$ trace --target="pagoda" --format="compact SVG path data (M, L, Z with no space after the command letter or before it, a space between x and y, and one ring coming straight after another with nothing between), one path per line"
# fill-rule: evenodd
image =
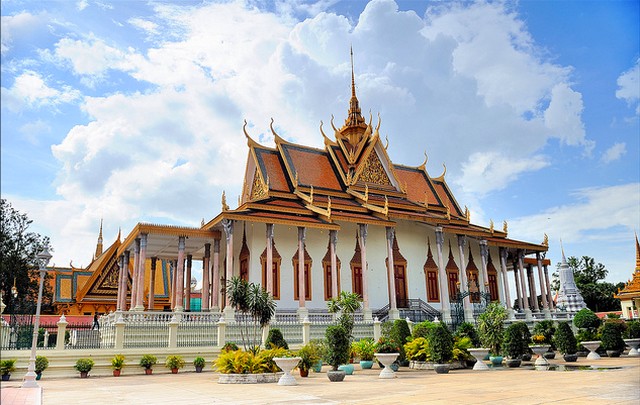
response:
M638 312L638 308L640 308L640 245L638 241L637 233L635 237L636 249L636 266L632 278L628 280L625 286L622 290L619 289L617 294L614 294L614 298L620 299L622 314L622 318L629 319L635 319L639 318Z

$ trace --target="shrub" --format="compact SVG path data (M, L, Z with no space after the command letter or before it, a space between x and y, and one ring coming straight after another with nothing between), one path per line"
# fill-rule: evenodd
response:
M469 337L473 346L471 347L480 347L481 343L479 338L478 333L475 327L472 323L466 322L462 322L458 327L456 331L455 335L461 338ZM415 326L414 329L415 332Z
M376 344L373 339L369 338L365 338L352 343L353 350L356 355L361 359L359 360L368 361L373 361L374 355L376 348Z
M301 347L296 353L301 359L297 367L302 370L307 370L311 369L320 358L317 351L310 343Z
M588 329L591 328L597 328L600 324L600 320L595 313L587 308L583 308L575 314L573 321L575 326L578 328Z
M49 362L47 357L41 355L37 355L36 357L35 364L35 372L38 373L42 373L49 366Z
M454 336L453 355L453 359L459 361L468 360L472 360L475 358L467 351L473 347L472 340L468 337L458 337Z
M622 337L622 328L620 324L616 322L606 321L602 327L601 336L601 345L604 350L613 350L622 351L625 347L625 343Z
M116 354L111 360L111 365L114 370L120 370L124 367L125 361L125 356L121 354Z
M504 321L507 317L507 313L505 308L501 303L493 302L488 305L485 311L478 318L478 330L481 342L484 347L488 348L493 355L499 355L504 333L503 326Z
M274 373L280 371L273 358L278 357L287 357L291 355L290 351L284 348L279 347L275 347L270 349L260 351L256 356L256 360L254 365L253 365L256 371L252 372L261 373L269 372Z
M193 361L194 368L195 367L204 367L206 363L205 359L203 357L199 356L197 356Z
M631 339L640 338L640 321L637 320L627 321L627 329L624 334L625 337Z
M377 350L375 351L378 353L400 353L400 349L393 339L383 336L381 336L377 342L376 345Z
M331 325L327 327L325 334L327 345L327 351L325 355L325 362L330 365L334 371L337 370L338 366L346 363L349 361L350 349L350 344L349 333L345 330L343 326L337 325Z
M412 336L414 339L417 338L427 338L428 335L430 330L436 325L436 323L426 320L425 321L418 323L414 324L413 329Z
M523 338L522 328L521 324L523 324L526 329L526 324L523 322L515 322L508 326L505 332L502 347L503 351L509 358L514 359L520 358L525 352L525 346L529 346L525 342Z
M253 356L252 353L239 350L231 351L222 352L214 362L214 368L219 372L225 374L238 374L249 373L249 356Z
M182 356L176 355L170 355L166 357L165 366L166 368L173 369L177 369L182 368L185 366L185 362Z
M157 357L153 355L147 354L146 354L141 357L139 364L141 368L142 367L146 369L151 369L157 362Z
M239 348L236 343L232 342L226 342L222 348L221 351L226 352L230 351L234 351L239 350Z
M77 360L74 366L75 369L80 372L89 372L95 364L93 360L90 358L82 358Z
M394 321L393 326L391 330L391 337L395 342L400 349L400 354L398 358L400 362L406 361L406 356L404 350L404 345L407 341L407 338L411 337L411 332L409 327L407 321L403 319L398 319Z
M557 325L556 331L553 338L555 345L561 353L566 354L575 354L577 350L577 341L570 326L567 322L562 322Z
M542 320L544 321L537 322L534 326L534 334L540 334L544 336L544 344L550 345L552 350L555 350L556 348L553 342L553 336L555 332L555 327L553 321L549 320Z
M3 375L7 375L16 370L15 365L17 359L3 359L5 360L0 360L0 374Z
M429 361L428 343L428 339L424 337L416 337L404 345L405 354L409 360L416 361Z
M440 323L437 327L433 328L428 338L428 351L430 360L438 364L449 363L453 357L453 352L454 340L452 335L445 324Z
M269 349L271 348L278 347L283 348L287 350L290 349L280 329L276 328L269 329L269 333L265 342L265 348Z

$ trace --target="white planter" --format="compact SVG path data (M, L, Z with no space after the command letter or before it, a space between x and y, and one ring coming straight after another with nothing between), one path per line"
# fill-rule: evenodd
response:
M640 339L636 338L634 339L624 339L626 345L630 347L631 348L628 354L629 357L636 357L640 356L640 351L639 353L638 348L640 345Z
M395 378L396 376L395 372L391 369L390 365L396 360L400 353L375 353L374 355L380 363L381 363L385 366L380 373L378 378L387 379Z
M489 353L490 349L486 348L472 348L468 349L469 353L477 360L472 370L481 371L489 370L489 367L484 363L484 359Z
M596 351L600 345L602 341L584 341L586 342L581 342L582 346L583 346L589 350L590 352L587 356L588 361L589 360L597 360L601 359L600 355L596 353Z
M534 364L536 368L540 366L545 367L549 365L549 363L547 359L542 355L546 352L547 352L550 347L549 345L532 345L534 346L530 346L530 348L537 356L537 358Z
M284 374L280 378L277 385L281 385L288 386L297 385L297 381L295 379L291 374L291 371L297 366L301 359L301 357L274 357L273 359L277 366L282 370Z

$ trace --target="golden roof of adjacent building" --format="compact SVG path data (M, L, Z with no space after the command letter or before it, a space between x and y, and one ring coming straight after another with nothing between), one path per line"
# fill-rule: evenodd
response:
M640 297L640 246L637 235L635 236L636 248L636 267L632 277L626 284L622 290L619 290L617 294L614 294L614 298L625 300L637 297Z

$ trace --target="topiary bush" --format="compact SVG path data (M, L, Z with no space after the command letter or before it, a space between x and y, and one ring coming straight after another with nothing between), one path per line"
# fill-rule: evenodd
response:
M512 359L519 359L525 352L525 346L529 346L524 341L522 330L522 323L526 329L526 324L523 322L515 322L508 326L504 334L502 346L503 353Z
M424 337L416 337L411 340L404 345L405 354L408 359L414 361L429 361L428 344L428 339Z
M472 323L466 322L462 322L458 327L456 331L455 335L460 338L469 337L471 341L472 347L480 347L481 343L478 333L475 327ZM414 333L415 331L415 325L414 327Z
M454 340L453 336L448 329L443 323L441 323L431 330L428 339L428 356L430 360L437 364L443 364L451 362L453 358L453 354Z
M623 335L626 338L631 339L640 338L640 321L636 320L631 320L626 323L627 327L626 330Z
M601 345L604 350L608 350L623 351L625 347L625 343L622 337L622 332L624 323L620 322L614 322L609 320L603 324L601 332Z
M331 366L333 371L337 371L339 365L348 363L350 356L350 337L348 332L342 325L331 325L327 327L325 334L327 351L326 349L324 361Z
M430 329L432 329L436 324L430 321L426 320L419 323L414 324L412 334L413 339L420 338L425 338L428 336Z
M556 331L553 338L555 344L558 350L563 354L575 354L577 350L577 340L570 326L567 322L562 322L557 325Z
M406 362L407 360L406 355L404 349L404 345L407 341L407 338L411 337L411 333L410 329L406 320L402 319L396 319L393 324L391 331L391 337L396 343L400 349L400 354L398 358L398 362Z
M267 338L265 342L265 347L268 348L280 347L288 350L289 347L281 331L277 328L273 328L269 330Z
M600 324L600 320L595 313L587 308L583 308L575 314L573 321L575 326L578 328L587 329L593 329L597 328Z

